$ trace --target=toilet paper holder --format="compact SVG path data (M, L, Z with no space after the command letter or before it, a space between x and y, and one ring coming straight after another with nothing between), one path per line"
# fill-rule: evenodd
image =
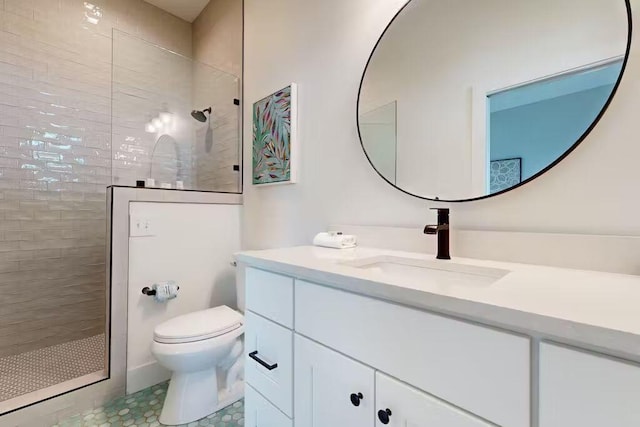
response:
M157 292L153 289L149 287L144 287L142 290L142 294L149 296L155 296ZM179 290L180 288L178 285L177 289Z

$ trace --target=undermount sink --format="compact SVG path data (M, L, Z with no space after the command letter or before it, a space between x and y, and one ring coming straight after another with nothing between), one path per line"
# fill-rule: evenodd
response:
M450 261L428 260L387 256L377 256L343 263L349 266L373 272L377 274L391 278L403 279L412 282L428 282L439 285L460 285L487 286L493 284L511 272L508 270L455 263Z

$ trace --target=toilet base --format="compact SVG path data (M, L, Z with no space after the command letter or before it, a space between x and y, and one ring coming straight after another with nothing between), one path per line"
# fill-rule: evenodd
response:
M223 409L244 398L244 381L238 381L235 385L230 391L225 390L219 391L219 403L217 408L214 412L219 411Z
M162 411L159 419L160 423L171 426L172 425L186 424L203 418L241 399L244 394L244 385L242 381L238 381L229 391L225 389L218 391L217 369L210 370L187 373L174 373L171 378Z

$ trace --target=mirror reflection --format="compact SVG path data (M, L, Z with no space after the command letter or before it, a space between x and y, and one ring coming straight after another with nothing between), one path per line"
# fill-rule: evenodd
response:
M363 147L371 163L380 175L401 190L423 198L445 200L470 200L502 192L536 176L554 164L583 139L603 112L613 93L622 72L628 40L627 5L624 0L541 0L534 2L522 0L413 0L398 14L376 46L363 77L358 106L359 129Z

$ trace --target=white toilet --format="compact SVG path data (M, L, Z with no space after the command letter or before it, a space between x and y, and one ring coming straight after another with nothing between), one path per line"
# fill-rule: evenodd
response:
M226 306L221 306L176 317L156 326L154 333L154 340L151 351L160 364L173 372L159 421L163 424L170 425L186 424L207 416L235 402L243 397L244 389L242 377L243 373L243 351L242 336L244 332L244 318L242 314Z

